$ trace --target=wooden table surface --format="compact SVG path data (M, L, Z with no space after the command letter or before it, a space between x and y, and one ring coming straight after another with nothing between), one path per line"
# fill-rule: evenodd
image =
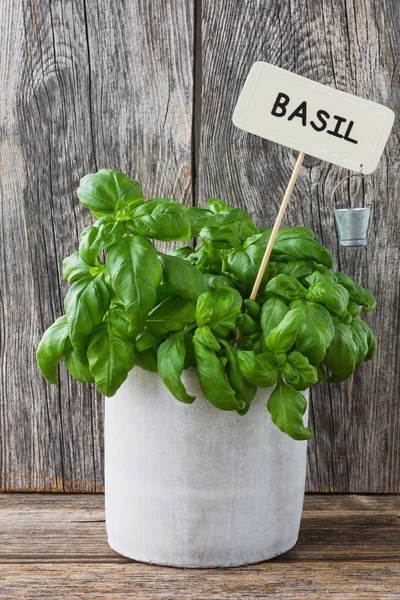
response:
M303 600L324 599L363 600L400 599L400 496L307 495L299 541L293 550L271 561L241 568L206 570L188 570L153 566L134 562L120 556L107 546L102 495L20 494L0 494L0 600L20 599L29 600L115 599L234 600L261 599Z

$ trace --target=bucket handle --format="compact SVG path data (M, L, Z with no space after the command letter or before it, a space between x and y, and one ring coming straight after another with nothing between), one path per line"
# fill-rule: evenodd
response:
M337 199L335 202L335 193L338 187L345 181L353 177L359 177L369 184L372 190L372 195L373 193L372 199L369 203L364 206L369 207L375 202L376 198L376 194L375 189L371 181L363 175L358 173L354 173L345 177L337 183L332 191L331 196L331 200L333 205L335 209L339 209L339 202Z

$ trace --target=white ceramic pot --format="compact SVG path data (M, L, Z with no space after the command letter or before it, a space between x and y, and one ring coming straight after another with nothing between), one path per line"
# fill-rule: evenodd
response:
M304 496L307 443L293 440L276 428L265 406L271 390L259 390L247 415L220 411L202 396L194 369L184 372L183 380L189 392L198 396L193 405L185 405L174 398L164 386L158 374L135 368L116 395L105 400L105 496L107 533L110 546L120 554L139 561L181 567L229 567L264 561L287 551L297 542Z

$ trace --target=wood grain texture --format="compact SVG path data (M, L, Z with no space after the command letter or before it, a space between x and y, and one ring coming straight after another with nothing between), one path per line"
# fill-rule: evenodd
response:
M104 522L103 497L98 495L1 494L0 499L0 600L22 599L27 600L51 599L61 596L67 600L82 598L139 599L217 600L268 599L324 600L328 597L343 600L368 600L397 599L400 576L400 496L344 496L340 495L306 496L299 541L293 550L271 561L239 568L207 570L187 570L161 567L133 562L116 554L107 544Z
M101 491L103 480L102 438L103 421L101 397L89 387L74 383L62 369L59 388L46 384L36 367L34 353L43 332L63 311L63 298L68 287L61 277L61 260L76 249L79 233L91 220L89 212L79 205L74 192L82 175L106 166L121 170L140 179L146 196L170 195L185 203L192 203L192 125L193 5L185 0L172 0L167 3L86 1L82 0L23 0L19 2L6 0L0 5L1 75L0 120L1 209L0 265L0 490Z
M234 2L203 0L203 70L202 121L199 178L199 201L202 205L208 197L217 196L229 203L249 209L259 226L273 225L298 153L236 129L231 122L233 110L246 76L255 61L263 60L336 88L388 105L398 114L400 99L400 88L397 66L400 50L400 4L394 1L379 3L373 0L333 3L326 0L300 0L294 3L284 3L273 0L248 0ZM311 422L316 435L310 443L308 490L325 492L400 492L399 348L400 334L398 281L400 252L398 199L399 195L400 148L397 119L387 147L377 170L372 177L378 200L373 215L367 248L339 248L330 197L333 186L348 172L307 156L284 220L284 226L307 225L315 231L317 238L333 252L337 269L345 271L359 283L371 289L377 296L378 308L365 317L378 339L378 355L373 361L362 366L349 381L339 385L322 384L313 390L311 405ZM344 201L350 197L362 200L363 192L356 182L344 188Z
M400 88L397 66L400 52L400 6L398 2L305 0L287 4L273 0L172 0L168 2L114 2L75 0L23 0L18 3L8 0L0 2L0 72L2 93L0 97L0 490L101 491L103 482L102 434L103 418L101 398L89 387L73 382L62 369L60 388L45 383L37 369L33 353L46 327L62 313L62 301L67 288L61 277L61 260L76 248L79 232L91 220L88 212L81 208L74 194L81 175L106 166L120 169L141 179L146 196L170 195L189 205L195 195L203 205L209 196L220 196L230 203L250 209L258 225L272 225L297 156L289 150L235 129L230 119L247 71L256 60L264 60L327 84L388 105L399 114ZM308 490L326 492L400 492L400 410L398 401L400 333L398 281L400 252L398 207L400 158L397 120L383 159L372 178L378 195L367 248L339 248L330 201L330 191L345 172L328 164L307 157L287 212L285 225L309 224L335 257L336 265L377 294L379 307L365 319L377 333L379 354L342 385L321 385L313 391L310 414L316 437L310 442ZM358 184L352 183L347 192L355 196ZM200 99L202 95L202 116L200 129Z

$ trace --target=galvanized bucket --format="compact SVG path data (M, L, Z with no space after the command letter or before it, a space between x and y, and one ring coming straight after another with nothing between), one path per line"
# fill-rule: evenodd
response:
M336 223L339 235L339 241L341 246L365 246L367 241L367 237L372 204L375 199L375 191L371 181L360 174L352 174L341 180L334 188L331 196L334 209ZM339 208L339 202L335 197L335 193L338 187L345 181L352 177L361 177L371 188L373 193L373 197L371 201L363 207L357 208Z

